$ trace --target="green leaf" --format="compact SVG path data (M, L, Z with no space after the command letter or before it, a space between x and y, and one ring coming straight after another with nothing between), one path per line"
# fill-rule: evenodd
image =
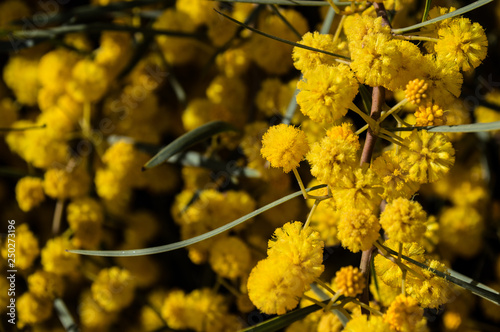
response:
M17 128L13 127L5 128L0 128L0 132L4 132L19 131L24 131L28 130L41 129L46 128L46 124L41 124L43 125L36 125L25 127Z
M78 327L74 321L74 320L63 300L59 298L56 298L53 303L54 308L57 315L63 327L64 327L65 331L71 332L75 332L79 331Z
M472 279L462 275L459 273L448 268L449 275L438 270L432 268L424 264L414 260L404 255L400 256L407 261L423 269L425 269L444 279L470 291L475 294L484 298L500 306L500 293ZM385 246L383 246L387 251L393 255L397 256L399 254L397 252Z
M287 40L271 35L249 26L225 14L214 9L217 13L223 16L233 22L244 27L249 30L256 33L266 37L286 44L305 49L329 55L337 58L346 60L350 60L350 58L340 55L322 50L311 47L297 43Z
M429 11L430 11L430 7L432 3L432 0L426 0L426 2L423 15L422 18L422 22L425 22L427 20Z
M370 92L365 85L361 84L359 86L359 90L362 100L364 106L367 113L370 114L371 110L372 103L371 99L372 99Z
M232 176L244 176L250 178L259 178L261 175L259 171L246 167L243 168L234 166L228 167L228 163L224 162L211 158L205 157L200 153L193 151L189 151L184 153L179 153L173 156L166 160L167 162L172 163L176 163L180 164L184 166L201 167L209 169L213 171L222 172Z
M309 306L292 311L283 315L278 316L263 322L240 331L241 332L273 332L288 326L294 322L302 319L308 315L323 308L318 305L314 304ZM328 300L324 302L328 302Z
M189 147L210 137L219 133L229 131L238 131L235 127L228 123L221 121L212 121L197 128L179 137L159 151L158 153L143 166L143 170L154 167L164 162L172 156L185 150Z
M233 2L250 3L257 4L276 5L299 6L329 6L329 3L326 1L305 1L297 0L299 1L291 0L220 0L220 2L229 2L229 3ZM336 5L343 6L347 6L351 5L351 2L343 1L333 1ZM359 3L361 2L356 2Z
M489 131L500 130L500 121L496 121L494 122L482 123L466 124L462 125L438 126L414 127L386 128L387 130L392 131L413 131L414 129L421 130L426 130L429 132L438 132L442 133L453 132L463 133L472 132L484 132Z
M407 27L398 29L392 29L392 34L402 34L402 33L418 29L425 26L438 22L442 20L454 17L465 13L473 10L479 7L488 4L494 0L479 0L475 2L461 8L452 12L448 13L427 21Z
M92 256L115 257L127 257L148 255L161 253L183 248L202 241L222 233L268 210L276 206L302 195L302 191L297 191L262 207L223 226L198 236L185 240L166 245L143 249L131 250L65 250L68 252ZM324 184L306 189L307 192L326 187Z
M310 284L311 288L314 292L320 299L322 301L329 302L330 298L325 292L324 294L323 290L315 283ZM341 322L343 326L345 326L349 320L342 311L338 310L333 307L332 307L331 311L336 315ZM339 300L344 297L342 295L339 299Z

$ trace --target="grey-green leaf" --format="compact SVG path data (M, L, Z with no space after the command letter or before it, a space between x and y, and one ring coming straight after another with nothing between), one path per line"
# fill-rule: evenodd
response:
M149 248L132 250L67 250L68 252L85 255L109 257L124 257L141 256L161 253L183 248L202 241L222 233L268 210L294 198L302 195L302 191L297 191L297 192L290 194L264 206L223 226L198 236L185 240L166 245ZM320 185L306 189L306 191L310 191L326 187L326 185Z
M442 133L453 132L459 133L478 132L485 132L489 131L500 130L500 121L496 121L494 122L482 123L478 123L459 125L452 125L420 127L406 127L390 128L386 128L387 130L392 131L413 131L414 129L421 130L426 130L429 132L438 132Z
M432 268L420 262L414 260L402 254L402 258L411 263L423 269L430 271L436 275L461 287L470 291L475 294L484 298L500 306L500 293L470 278L466 277L455 271L448 269L449 274L444 273L438 270ZM385 249L393 255L397 256L399 254L397 252L389 248L384 246Z
M309 306L292 311L283 315L272 318L263 322L240 331L241 332L273 332L279 330L288 326L294 322L302 319L308 315L323 308L318 305L314 304ZM258 315L253 317L259 318ZM328 302L328 300L324 302Z
M238 131L235 127L228 123L221 121L212 121L197 128L179 137L163 148L143 166L143 170L152 168L164 162L174 155L185 150L191 146L221 132L232 131Z
M428 25L433 24L442 20L454 17L466 13L486 4L494 0L479 0L468 5L454 11L424 22L407 27L398 29L392 29L392 34L401 34L410 31L415 30Z

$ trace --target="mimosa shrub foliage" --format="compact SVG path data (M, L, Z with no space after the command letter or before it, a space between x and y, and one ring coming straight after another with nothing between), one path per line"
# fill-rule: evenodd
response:
M488 0L449 2L377 0L373 2L228 0L122 1L91 0L89 4L52 3L51 11L39 1L0 1L0 40L2 79L0 86L1 181L2 220L16 220L16 327L28 331L62 330L101 331L275 331L442 331L493 330L500 320L500 293L498 151L500 105L497 41L500 7ZM2 275L9 269L6 237L1 238ZM0 312L5 316L9 298L6 291L0 295ZM10 330L10 323L2 320L2 330ZM1 277L2 291L9 287Z

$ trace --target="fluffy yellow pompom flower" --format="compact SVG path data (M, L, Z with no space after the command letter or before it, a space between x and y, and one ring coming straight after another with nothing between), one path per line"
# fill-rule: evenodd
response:
M34 261L38 256L40 252L38 240L36 236L29 230L28 224L24 223L16 228L16 255L15 259L16 267L20 269L27 269L31 267ZM8 241L5 241L3 246L1 250L2 257L7 261L8 255L9 253L7 245Z
M416 121L415 126L435 126L444 125L446 122L446 118L444 110L438 105L427 104L426 106L421 105L415 112Z
M406 85L405 96L405 98L411 103L416 105L420 104L427 99L428 96L427 96L426 92L428 88L428 83L421 79L415 79L411 81Z
M88 191L90 183L90 178L87 172L81 167L79 167L74 169L71 173L66 171L65 169L53 168L47 170L44 175L43 187L46 195L55 199L64 199L82 196Z
M36 105L39 88L39 79L37 74L38 62L39 62L38 58L31 57L20 55L14 55L9 57L9 59L3 70L3 79L5 83L13 92L18 102L25 105L32 106Z
M303 229L303 224L299 221L286 223L282 228L276 229L272 238L268 243L268 256L276 258L280 260L285 260L296 266L300 269L300 276L306 285L310 283L320 276L324 269L323 260L323 251L324 243L320 239L319 233L310 227Z
M343 332L364 332L368 331L373 332L387 332L392 331L391 326L386 322L384 320L382 316L374 315L373 314L368 317L364 315L357 316L348 321L344 328Z
M41 85L51 90L63 95L66 84L71 78L71 70L75 65L79 59L78 53L62 48L60 48L47 53L41 57L38 67L38 74Z
M391 327L397 331L406 332L411 332L416 330L416 325L420 322L423 317L423 309L419 307L417 301L411 297L406 296L401 294L402 295L397 296L388 309L384 316L384 320L391 325Z
M374 261L376 274L383 282L392 287L401 287L402 273L400 268L394 263L381 255L376 255ZM424 255L425 250L419 243L403 243L402 254L415 260L422 263L426 260ZM384 242L384 246L396 251L398 250L399 242L390 239Z
M103 210L99 202L89 197L84 197L86 198L76 199L70 203L67 208L67 219L70 227L74 233L72 240L76 247L93 248L98 244L101 239L102 230L101 228L104 217Z
M470 258L475 256L479 251L483 244L483 232L485 227L483 218L479 212L472 206L456 206L443 209L439 219L439 238L441 243L453 252L463 257Z
M371 167L381 180L384 191L381 195L383 198L389 201L399 197L410 198L414 193L418 191L420 184L409 179L408 171L402 168L401 163L401 157L396 152L396 150L384 151L381 156L377 157L372 163Z
M441 26L438 32L439 40L435 45L435 51L439 61L444 61L455 62L464 71L468 71L477 67L486 56L487 53L488 41L483 28L480 24L471 22L468 18L461 17L452 19L446 26Z
M16 185L16 199L18 203L21 210L26 212L39 205L45 198L43 190L43 183L42 179L33 177L25 177L20 179Z
M347 169L354 167L357 163L358 158L357 153L360 148L359 138L354 133L348 123L344 123L340 126L335 126L329 129L326 136L319 142L314 143L310 151L307 155L307 159L311 166L311 174L317 178L320 182L329 184L337 182L343 175Z
M314 68L320 65L328 65L332 66L337 64L334 57L326 54L313 51L298 47L294 47L292 55L295 68L303 72ZM299 44L309 46L318 49L338 54L337 49L340 45L336 41L334 44L334 36L329 34L320 34L317 30L312 33L310 31L303 35ZM348 46L343 43L345 47Z
M407 294L417 300L421 307L426 308L436 308L450 301L456 297L453 293L453 286L446 280L425 269L417 269L415 270L425 278L420 278L408 272L405 285ZM445 265L435 260L426 260L425 265L447 274L447 269Z
M346 171L343 177L340 178L338 182L331 182L327 183L331 186L333 196L339 208L344 209L348 209L352 208L357 209L363 209L367 208L371 210L377 210L382 199L381 196L383 190L380 183L380 180L374 171L369 168L365 170L359 167L352 170Z
M233 279L244 274L248 269L250 264L251 256L250 250L246 244L237 237L233 236L218 239L210 250L209 262L213 270L219 275L225 278Z
M353 266L346 266L348 267L343 267L338 271L337 271L334 279L334 283L337 288L344 296L349 297L355 297L363 292L365 285L365 279L362 272L357 268L353 268Z
M66 91L78 102L96 102L105 94L109 84L109 78L105 69L90 59L83 59L76 63L77 64L73 67L72 76L66 87Z
M314 121L332 123L342 117L346 114L351 103L358 91L358 83L354 76L354 74L347 65L341 64L337 66L320 65L305 72L302 80L298 82L297 88L301 90L297 95L296 99L301 111L304 115L308 116Z
M422 57L419 65L422 73L421 76L429 86L427 92L428 97L432 103L434 103L446 108L455 102L456 98L460 96L463 82L463 76L460 71L458 65L453 61L437 61L433 55L429 54Z
M187 303L187 297L183 290L173 290L168 293L165 299L161 308L161 317L165 320L169 327L173 329L178 330L186 329L188 326L187 310L188 312Z
M101 270L91 286L92 297L101 307L107 311L118 311L128 306L132 301L134 297L135 284L129 271L115 267Z
M263 135L261 153L264 158L269 161L271 166L276 168L283 167L283 171L287 173L298 167L300 162L309 150L309 147L305 133L299 129L290 125L280 124L279 125L270 127L267 132Z
M30 325L40 323L46 320L50 317L52 313L52 309L53 305L51 300L47 298L41 298L36 296L30 292L26 292L22 295L21 295L17 301L16 305L18 312L18 327L22 329L26 324Z
M50 239L42 250L41 255L41 261L44 270L59 275L67 275L72 274L78 271L78 267L80 263L80 256L78 255L67 252L66 250L74 248L70 241L70 240L60 237L55 237L57 238Z
M109 312L100 307L92 297L90 290L88 290L83 292L80 299L78 307L78 311L81 325L85 328L89 330L106 330L117 320L118 316L118 312Z
M455 151L446 136L440 133L430 133L424 130L419 131L414 130L411 135L404 140L403 145L407 148L401 149L400 154L402 168L408 171L410 180L422 183L429 183L437 181L447 173L453 165L455 160Z
M338 232L337 237L341 242L343 247L344 247L355 253L361 250L368 250L379 237L380 224L376 216L368 209L347 209L342 211L341 219L338 224Z
M28 278L28 286L31 293L38 297L53 300L54 298L62 296L63 292L64 282L61 276L42 270L39 270L32 274Z
M283 314L287 311L296 307L306 287L302 278L300 268L287 259L283 259L279 257L270 257L260 261L252 270L248 279L247 285L249 298L256 307L265 314Z
M372 86L383 86L391 90L401 88L411 79L419 74L419 69L416 64L422 56L417 46L414 45L407 41L399 40L394 40L390 37L384 34L370 34L364 37L362 41L349 44L351 51L351 68L355 73L360 82Z
M402 242L419 242L424 234L426 230L425 222L427 221L427 217L426 213L418 202L414 202L403 198L398 198L387 204L385 210L381 213L380 222L390 239Z

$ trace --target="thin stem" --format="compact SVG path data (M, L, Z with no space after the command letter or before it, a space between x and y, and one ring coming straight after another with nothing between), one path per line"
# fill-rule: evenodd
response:
M316 278L315 281L317 283L322 287L324 288L334 296L338 293L336 292L329 287L330 286L318 278Z
M343 25L344 21L346 16L342 14L341 19L337 27L333 40L333 45L337 41L340 35Z
M412 125L406 122L402 119L396 114L392 114L392 115L396 120L399 123L397 124L401 124L407 127L413 127Z
M389 110L381 115L379 122L379 123L381 122L388 117L388 116L397 111L402 107L409 101L407 100L409 99L405 98L404 99L394 106Z
M402 287L401 291L404 296L406 296L405 282L407 271L408 270L402 270L402 278L401 287Z
M311 218L316 209L318 205L321 201L320 200L316 200L313 205L310 211L305 224L304 223L303 229L306 229L309 225L311 221Z
M62 215L64 204L64 200L62 199L58 199L56 203L52 225L52 233L55 235L59 232L61 223Z
M383 315L382 312L379 311L362 302L357 300L353 298L350 302L360 305L363 308L369 311L374 314L381 316Z
M409 40L428 41L433 42L438 42L439 40L440 39L429 37L420 36L410 35L401 35L393 34L393 37L396 39Z
M366 125L359 129L355 132L355 135L359 135L370 127L369 126L367 123Z
M335 294L330 300L325 309L325 311L329 311L330 310L332 306L342 294L342 291L339 291L335 293Z
M298 172L295 167L293 170L293 172L298 182L300 188L304 198L305 199L309 198L308 197L308 195L305 189L304 185Z
M350 314L348 313L346 309L342 307L339 307L334 309L337 310L343 314L347 318L348 318L349 321L353 319L352 318Z
M353 111L355 112L362 117L369 126L373 129L377 126L377 124L372 118L362 111L353 103L352 102L349 108Z
M322 302L315 299L304 294L303 296L302 294L302 298L312 302L313 303L323 308L323 309L326 308L326 305Z
M233 295L237 297L241 295L241 291L240 293L236 288L231 285L223 278L219 276L217 276L217 282L219 283L232 293Z
M327 0L327 1L334 10L336 14L339 14L340 13L340 9L339 8L333 1L334 0Z
M394 263L402 270L406 270L418 277L419 279L424 280L426 278L408 266L402 263L397 261L397 259L390 255L388 251L384 249L382 245L376 241L375 243L374 241L374 246L378 249L380 254Z
M394 138L381 134L379 134L378 137L380 137L382 139L389 141L389 142L398 146L402 146L402 143L393 139Z
M401 137L383 128L380 128L379 133L392 138L393 139L397 140L402 142L404 140Z

